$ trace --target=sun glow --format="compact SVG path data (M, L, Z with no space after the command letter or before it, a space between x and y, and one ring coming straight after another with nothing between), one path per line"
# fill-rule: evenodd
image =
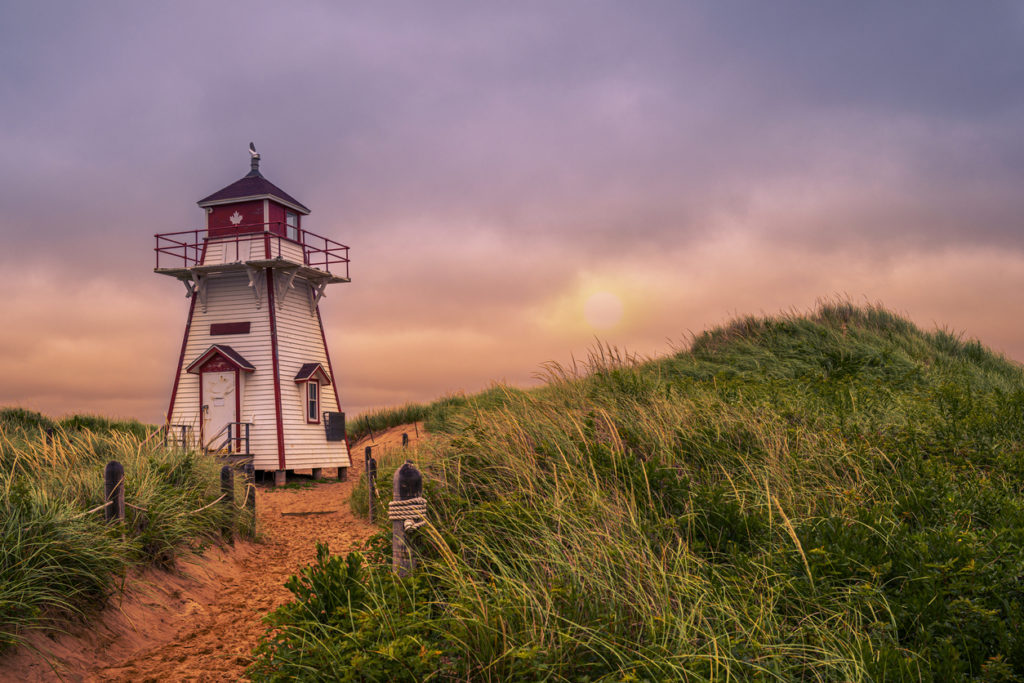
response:
M611 328L620 323L623 313L623 304L621 299L616 295L609 292L602 291L593 294L584 302L584 317L593 329L603 330Z

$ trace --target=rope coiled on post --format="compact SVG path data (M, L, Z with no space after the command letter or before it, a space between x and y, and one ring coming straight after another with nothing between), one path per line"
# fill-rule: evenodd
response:
M404 525L406 530L411 530L416 529L427 523L426 517L427 501L422 496L405 500L392 500L388 505L388 516L391 521L404 520Z

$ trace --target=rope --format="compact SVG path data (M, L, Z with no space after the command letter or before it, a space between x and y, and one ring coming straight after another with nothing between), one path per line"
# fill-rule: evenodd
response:
M250 490L255 491L255 485L247 482L245 489L245 494L241 504L237 506L239 510L240 509L244 509L248 501Z
M427 506L426 498L421 497L417 497L405 500L392 500L388 505L388 513L389 519L393 521L404 520L404 525L406 530L412 530L423 526L427 520L425 519Z
M80 518L99 511L113 504L115 501L109 501L92 509L68 518L68 521ZM204 507L191 512L183 513L184 514L195 514L211 507L225 498L229 494L224 494ZM244 508L249 496L250 491L255 489L254 484L247 484L246 489L246 494L239 509ZM130 507L139 511L148 512L148 509L125 502L126 507Z
M207 505L203 507L191 512L183 513L184 514L195 514L211 507L225 498L228 494L225 493L218 498Z
M90 510L68 518L68 521L76 519L93 513L101 510L113 504L115 501L109 501L96 507Z

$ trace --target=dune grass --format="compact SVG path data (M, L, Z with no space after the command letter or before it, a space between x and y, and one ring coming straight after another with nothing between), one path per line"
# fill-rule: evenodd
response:
M128 568L147 566L171 567L176 555L198 551L210 544L219 542L224 513L216 506L198 513L190 513L220 496L219 465L211 458L162 446L157 429L135 422L119 422L93 416L77 416L58 421L20 408L0 409L0 650L23 641L26 628L59 628L70 618L83 617L103 606L107 598L120 587ZM104 524L102 511L87 513L104 502L103 468L110 459L122 462L125 472L126 523L123 527ZM240 533L252 536L254 520L248 510L239 512ZM236 481L236 501L244 498L243 482ZM46 429L54 430L48 441Z
M882 308L835 303L803 315L744 319L698 336L687 351L645 362L605 346L575 368L549 366L546 386L528 392L499 386L440 411L426 406L432 438L414 451L425 474L431 524L413 533L420 564L413 576L399 580L387 568L391 537L383 529L364 553L332 558L328 551L289 583L296 599L276 612L251 672L256 680L691 681L1004 681L1024 679L1024 374L1018 365L946 331L925 332Z

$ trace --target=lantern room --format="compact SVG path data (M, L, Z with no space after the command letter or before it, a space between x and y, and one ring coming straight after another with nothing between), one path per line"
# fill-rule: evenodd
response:
M310 210L264 177L259 170L260 156L251 149L251 171L244 177L199 201L198 205L206 210L208 236L212 238L267 231L295 242L301 242L301 217L309 214Z

